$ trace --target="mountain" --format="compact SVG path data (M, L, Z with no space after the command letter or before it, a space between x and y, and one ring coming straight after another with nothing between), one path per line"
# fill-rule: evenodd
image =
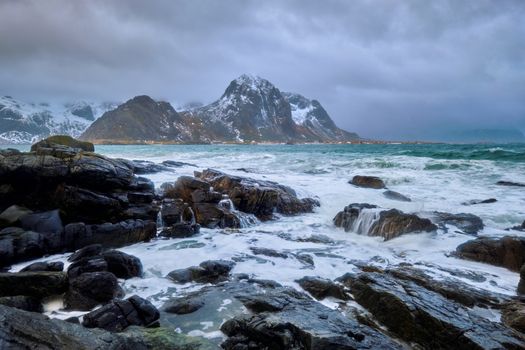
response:
M107 112L93 123L82 135L82 139L91 140L98 142L152 141L157 142L170 141L188 142L192 140L192 133L186 126L185 122L169 103L165 102L158 102L147 96L137 96L120 105L115 109Z
M211 104L204 106L195 105L186 111L178 113L166 102L157 102L146 96L135 97L112 111L107 112L84 132L82 139L98 142L132 142L136 141L169 142L292 142L324 142L347 141L358 139L358 135L338 129L327 113L317 100L311 101L298 94L283 93L267 80L249 75L242 75L230 83L221 97Z
M60 104L38 103L40 104L22 102L17 100L10 96L0 96L0 144L26 144L33 143L54 134L65 134L77 137L98 117L108 110L114 108L115 104L107 103L98 104L83 102Z

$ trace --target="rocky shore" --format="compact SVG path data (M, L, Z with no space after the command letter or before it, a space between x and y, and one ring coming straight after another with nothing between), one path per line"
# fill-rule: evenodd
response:
M195 171L193 176L179 176L157 188L146 178L137 175L169 170L182 165L176 162L157 163L109 158L94 152L93 145L62 137L49 139L33 145L30 152L0 149L0 313L0 349L215 349L422 349L525 349L525 238L511 235L504 237L475 237L485 226L480 217L466 213L425 212L415 213L381 207L368 203L351 203L333 216L333 230L380 237L386 241L402 239L405 235L434 235L439 230L452 230L471 238L451 253L454 257L494 265L519 273L521 277L513 296L476 288L457 279L436 277L416 264L405 263L385 268L358 262L339 272L339 278L329 279L313 275L308 271L314 264L311 254L330 254L329 250L294 253L275 247L251 247L249 255L235 259L203 260L197 265L174 270L162 276L173 287L193 285L193 291L155 301L124 292L125 281L139 281L145 276L142 260L121 250L131 244L198 236L201 228L232 230L256 226L268 221L315 211L320 204L317 199L299 197L294 189L275 182L231 175L214 169ZM298 261L304 267L304 276L291 285L256 278L250 274L234 272L242 258L263 260L267 258ZM350 184L371 191L385 191L384 196L394 201L410 202L408 196L389 190L382 179L363 175L350 180ZM219 343L194 334L184 334L188 324L204 323L210 320L219 324ZM50 300L59 300L62 310L73 315L65 320L56 319L45 309ZM302 240L329 245L334 242L330 237L319 235ZM45 256L62 253L68 261L46 261ZM14 272L10 266L45 257ZM495 312L499 318L486 317Z

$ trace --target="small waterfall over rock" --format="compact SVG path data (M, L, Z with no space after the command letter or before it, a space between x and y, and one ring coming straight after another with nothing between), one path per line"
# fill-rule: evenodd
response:
M245 213L237 210L228 195L223 195L223 199L217 205L222 208L227 210L233 214L239 219L240 227L242 228L254 225L260 221L252 214Z
M363 235L368 235L371 230L372 226L378 221L380 217L381 209L377 208L364 208L360 210L359 215L352 225L351 231Z

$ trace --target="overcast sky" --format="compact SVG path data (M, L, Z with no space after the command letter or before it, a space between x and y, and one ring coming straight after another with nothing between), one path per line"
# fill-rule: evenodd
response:
M0 94L28 101L71 100L125 100L137 94L148 94L155 98L181 103L196 101L207 103L218 98L231 80L243 73L255 74L270 80L281 90L297 92L320 101L339 126L367 137L391 139L429 138L454 128L517 128L525 131L525 1L481 0L422 1L364 0L227 1L207 0L167 1L55 0L0 0Z

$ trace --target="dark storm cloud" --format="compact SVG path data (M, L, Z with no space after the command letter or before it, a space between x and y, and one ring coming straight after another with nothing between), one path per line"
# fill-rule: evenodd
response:
M230 80L247 71L269 79L282 90L295 91L320 100L339 126L372 137L397 138L427 138L447 132L452 128L525 127L525 2L469 0L459 1L392 1L388 0L336 1L224 1L204 0L170 1L86 1L52 0L46 1L2 0L0 4L0 93L28 100L67 99L123 100L137 94L149 94L154 97L180 102L198 101L209 102L220 96Z

